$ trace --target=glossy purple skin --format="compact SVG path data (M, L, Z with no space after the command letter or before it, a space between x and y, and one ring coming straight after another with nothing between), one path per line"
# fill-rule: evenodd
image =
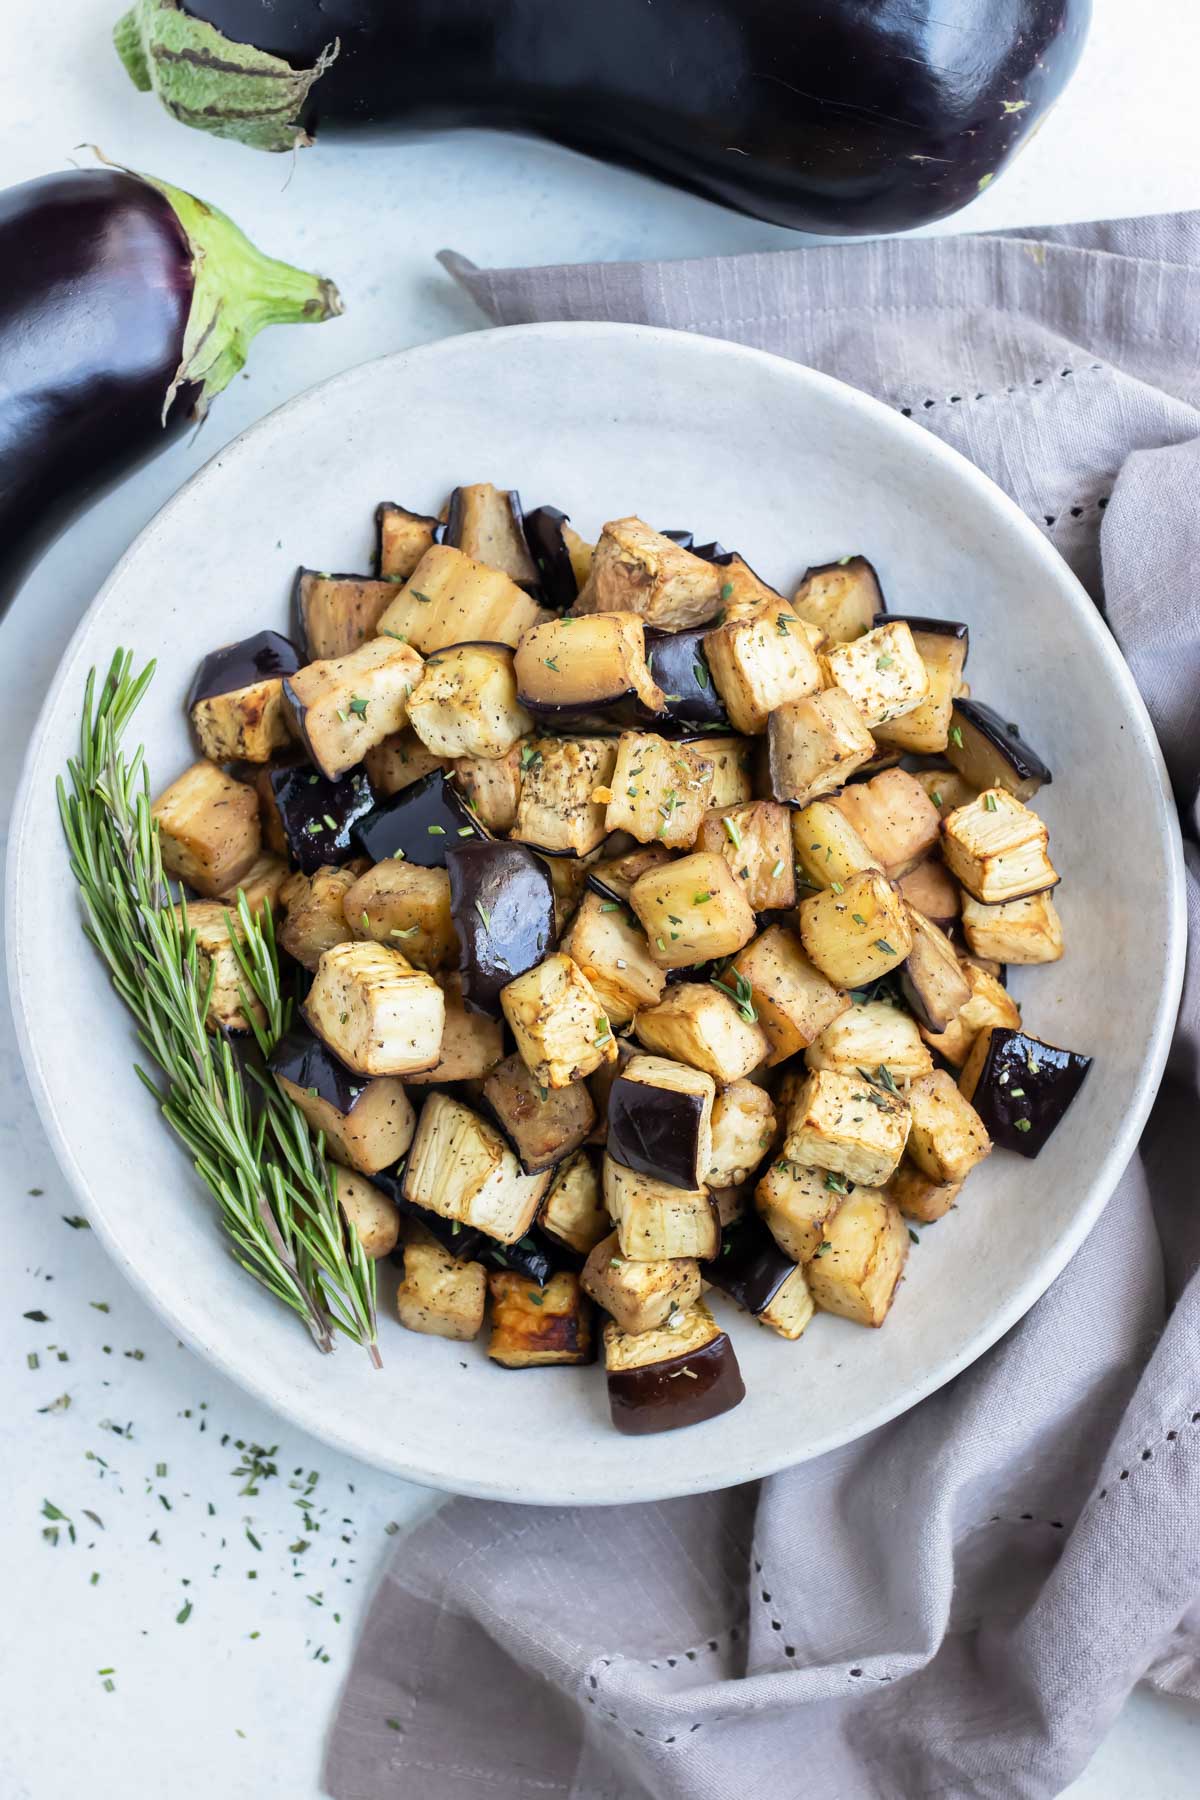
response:
M647 662L652 676L667 697L667 717L675 728L694 732L698 726L713 726L725 731L732 731L727 712L713 682L703 648L703 641L711 627L704 626L671 633L649 630L645 634Z
M482 1249L492 1241L476 1228L459 1225L456 1230L455 1222L443 1218L407 1198L404 1191L405 1176L402 1165L399 1174L395 1170L373 1174L370 1181L390 1198L404 1216L419 1221L443 1247L458 1260L467 1261L480 1259ZM402 1265L402 1251L395 1251L390 1259Z
M289 859L308 876L324 865L343 865L356 854L351 834L355 821L370 814L375 805L374 792L364 770L354 769L333 783L308 763L295 763L271 771L269 781L288 845Z
M1032 1159L1039 1154L1081 1088L1093 1061L1090 1056L1049 1045L1015 1029L993 1028L987 1055L971 1102L995 1144Z
M355 847L375 864L403 852L405 860L424 867L445 866L447 850L469 837L486 838L487 834L470 813L451 780L436 769L383 802L357 821L352 834Z
M555 919L552 881L546 866L534 852L515 842L469 842L461 839L445 849L444 860L450 878L451 914L459 941L464 1003L471 1009L497 1019L502 1017L500 992L511 980L543 961L555 942Z
M269 630L260 632L237 643L224 646L206 656L200 664L187 695L185 707L188 712L202 700L235 692L262 681L295 673L301 667L301 658L294 644L280 634Z
M608 1130L606 1149L615 1162L675 1187L694 1191L701 1185L705 1171L700 1167L700 1127L705 1109L701 1095L684 1094L618 1075L611 1087L607 1114Z
M607 1383L612 1423L624 1435L648 1435L702 1423L736 1407L746 1394L733 1346L727 1335L721 1332L700 1350L635 1369L608 1373Z
M969 628L965 623L946 619L882 611L874 615L873 626L877 628L892 623L900 622L907 623L913 633L925 633L929 635L944 636L963 640L968 647L964 652L964 667L969 653Z
M721 1252L716 1258L702 1264L702 1273L709 1282L750 1313L756 1315L764 1311L784 1283L795 1271L797 1265L781 1250L764 1224L758 1218L747 1218L728 1228L723 1236Z
M112 169L68 171L30 181L0 193L0 487L0 609L8 602L36 556L73 516L116 480L170 440L186 423L197 395L194 386L177 393L164 426L163 407L179 366L193 293L192 250L166 197L138 178Z
M960 717L973 726L1002 753L1020 780L1037 780L1043 785L1050 785L1053 779L1051 771L1036 752L1025 742L1015 727L993 708L973 699L956 698L951 705L956 718Z
M398 24L394 0L190 0L187 10L229 36L309 67L336 38L341 53L312 89L303 122L311 130L387 131L478 125L527 132L636 168L758 217L808 231L846 233L899 231L945 216L976 197L1055 100L1075 68L1089 21L1091 0L825 0L819 7L788 0L714 0L701 11L684 0L615 0L567 9L548 0L411 0Z
M272 1073L285 1078L302 1090L316 1090L316 1096L344 1115L349 1115L372 1082L351 1073L303 1021L293 1026L279 1042L268 1060L268 1066Z
M543 601L551 608L561 611L569 610L574 604L578 591L573 567L562 529L570 517L555 507L546 505L527 513L524 518L525 538L541 577Z

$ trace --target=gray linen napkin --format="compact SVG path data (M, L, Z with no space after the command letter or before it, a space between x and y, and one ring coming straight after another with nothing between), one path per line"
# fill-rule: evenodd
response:
M874 393L956 446L1000 483L1045 530L1104 606L1158 728L1186 821L1192 958L1169 1071L1139 1151L1092 1235L1032 1313L981 1361L908 1415L828 1457L742 1489L657 1505L578 1513L456 1501L398 1545L366 1625L331 1740L325 1780L337 1800L538 1800L724 1800L735 1792L885 1798L1054 1795L1078 1773L1139 1678L1200 1700L1200 968L1200 853L1194 840L1200 757L1200 214L995 236L881 242L697 261L484 272L453 256L445 263L494 320L629 319L733 338L815 365Z

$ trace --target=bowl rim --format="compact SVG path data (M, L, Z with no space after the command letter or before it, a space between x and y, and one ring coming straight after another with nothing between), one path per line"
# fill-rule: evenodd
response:
M960 452L884 402L820 370L751 346L664 327L613 321L557 321L496 327L443 337L360 362L300 392L222 445L158 510L126 549L79 620L45 696L26 748L13 806L5 883L6 960L16 1038L34 1102L56 1160L105 1249L128 1281L189 1348L281 1417L338 1451L392 1476L448 1493L536 1506L629 1504L696 1494L765 1477L852 1443L907 1412L973 1364L1023 1317L1052 1284L1095 1225L1133 1153L1158 1090L1170 1047L1184 979L1187 912L1182 838L1170 780L1149 713L1127 663L1089 594L1038 527L1004 491ZM681 345L732 366L767 363L783 377L867 416L898 443L946 467L1030 552L1057 591L1072 597L1093 650L1113 678L1157 784L1158 821L1168 874L1163 981L1139 1081L1089 1190L1054 1246L956 1353L899 1397L889 1398L842 1430L835 1426L799 1454L772 1452L769 1442L728 1473L683 1479L665 1488L660 1479L640 1484L634 1466L621 1471L619 1492L576 1492L542 1479L524 1490L411 1462L384 1443L372 1450L340 1431L314 1384L307 1391L280 1394L266 1374L238 1360L177 1314L170 1299L125 1249L72 1150L47 1080L36 1035L36 997L28 992L24 971L25 913L18 900L31 833L45 829L45 796L33 791L34 768L64 687L78 684L84 637L127 571L179 507L190 505L230 455L259 434L284 430L291 413L368 370L427 361L470 343L483 353L518 339L555 343L590 338L601 346L633 337L658 341L669 354Z

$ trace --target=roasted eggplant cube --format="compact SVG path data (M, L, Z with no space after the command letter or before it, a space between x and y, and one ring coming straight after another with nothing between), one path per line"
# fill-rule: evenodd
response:
M498 1020L501 1016L501 991L512 979L541 963L554 942L555 928L553 885L546 863L520 844L461 841L446 849L446 863L449 880L449 908L458 934L463 990L469 1006Z
M682 1257L710 1258L716 1254L720 1239L720 1224L716 1205L707 1188L685 1189L629 1169L606 1153L603 1168L603 1194L608 1211L617 1224L621 1254L637 1261L671 1260Z
M702 627L678 632L649 632L646 637L646 654L651 678L663 695L667 713L674 726L681 730L711 729L729 731L731 727L728 714L714 684L703 646L707 630Z
M830 799L819 799L790 815L793 848L797 869L806 888L827 889L866 868L877 866L877 859L847 812L841 809L836 795Z
M942 823L942 854L948 868L975 900L987 905L1004 904L1054 887L1059 878L1048 857L1048 829L1038 816L1002 788L985 789L973 802L952 812Z
M954 697L958 693L968 649L968 630L966 624L909 616L905 621L909 626L929 680L929 691L926 699L902 717L890 719L875 727L875 734L881 743L914 754L937 754L946 752ZM876 626L886 623L886 614L875 619Z
M280 898L286 917L276 934L280 947L310 972L315 972L323 954L333 947L350 942L355 935L346 919L344 902L358 879L355 869L319 868L310 876L297 872L281 887Z
M784 926L770 926L739 953L732 968L749 986L758 1021L770 1044L769 1065L776 1065L809 1046L850 1004L849 998L821 973L809 959L797 934Z
M601 899L627 904L634 882L647 871L672 860L671 852L662 843L651 843L615 856L601 857L591 864L587 876L587 884Z
M665 695L648 668L643 620L636 613L618 612L549 619L525 633L517 649L514 662L519 700L530 713L558 727L605 730L649 722L665 712Z
M379 575L393 582L407 580L432 544L441 541L445 526L438 517L416 513L396 503L384 502L376 508L377 542L377 560Z
M757 1184L754 1197L756 1209L783 1252L795 1263L808 1263L825 1240L825 1224L843 1201L846 1184L835 1177L831 1183L828 1171L804 1166L779 1156L770 1165Z
M430 751L446 759L462 756L498 758L507 754L533 727L533 718L517 700L512 651L504 645L463 644L444 649L428 659L408 699L408 718L413 730Z
M856 1002L830 1023L804 1054L809 1070L827 1069L851 1076L863 1069L874 1071L884 1067L897 1085L903 1086L931 1072L933 1065L931 1054L921 1038L916 1021L905 1012L883 1001Z
M314 1132L323 1132L329 1154L354 1170L370 1177L396 1163L409 1150L415 1127L415 1113L401 1082L392 1076L366 1080L355 1078L304 1024L295 1025L277 1044L268 1064L280 1088L304 1114Z
M447 760L429 751L411 727L407 727L367 750L363 766L377 796L388 798L433 772L443 770Z
M502 988L501 1005L523 1060L540 1087L559 1088L581 1080L605 1062L615 1060L617 1051L610 1023L590 982L569 956L556 952Z
M527 742L516 744L503 758L457 758L450 766L454 781L470 814L488 833L507 834L515 824L521 789L524 761L531 750Z
M748 903L754 912L788 909L795 904L796 893L791 830L791 816L787 808L772 800L758 800L751 803L711 810L704 815L694 842L698 851L720 853L743 888Z
M891 768L862 783L850 785L831 803L849 818L871 852L871 861L893 880L917 866L938 845L941 822L936 808L916 777L901 768Z
M484 831L467 808L456 786L444 772L434 772L400 791L358 819L352 832L354 846L374 864L393 857L426 867L445 866L447 849L470 839L485 837Z
M397 949L415 966L433 973L457 960L458 943L451 915L451 887L447 871L389 859L376 865L358 878L344 896L343 910L351 935Z
M594 989L612 1026L618 1029L630 1023L641 1009L658 1003L666 987L666 976L650 955L646 936L621 901L586 893L560 946L581 969Z
M223 901L193 901L185 908L177 906L174 910L182 925L186 912L186 928L194 935L197 966L197 989L208 996L205 1024L209 1032L223 1031L239 1035L248 1033L251 1027L243 999L249 997L252 1014L260 1024L265 1022L265 1010L260 1002L250 994L234 945L242 937L236 914L232 914L233 927L230 931L231 909Z
M584 856L598 847L606 836L605 802L592 799L596 790L607 790L618 750L614 739L593 737L572 739L537 738L530 746L530 757L523 763L521 792L512 836L551 854Z
M885 1320L906 1262L910 1244L908 1229L898 1207L882 1193L870 1188L857 1188L827 1221L822 1246L807 1266L808 1285L816 1307L866 1326L879 1327Z
M850 1075L823 1069L811 1073L789 1108L784 1153L785 1159L803 1166L822 1168L850 1183L877 1187L889 1179L906 1147L911 1119L902 1099L858 1074Z
M424 656L461 643L501 643L515 649L523 633L544 617L541 607L502 571L490 568L449 545L436 544L428 549L380 618L377 630L388 638L410 644Z
M911 950L911 929L897 888L876 870L865 870L841 884L841 891L831 888L802 900L798 909L801 940L809 960L834 984L846 989L861 988L900 965Z
M291 874L285 859L268 851L262 854L242 877L219 897L235 913L239 895L244 895L252 916L258 915L264 908L274 913L281 905L281 893Z
M702 1269L708 1282L761 1322L787 1339L799 1339L815 1312L803 1269L782 1251L768 1229L756 1216L737 1224L724 1233L720 1254Z
M316 767L332 782L363 761L367 751L407 724L407 697L421 676L422 660L407 644L377 636L341 657L311 663L284 681L283 689L295 730Z
M960 889L938 856L927 859L899 878L897 885L906 903L944 933L951 931L960 917L961 907Z
M975 1166L989 1154L992 1147L988 1133L973 1105L961 1094L953 1076L943 1070L935 1070L909 1086L904 1096L912 1118L906 1154L924 1173L940 1184L961 1183Z
M906 912L912 939L910 953L900 972L901 992L919 1024L928 1030L942 1031L947 1029L970 999L971 988L950 941L931 921L906 903Z
M453 1222L484 1232L502 1245L513 1245L527 1233L550 1183L547 1175L526 1176L499 1129L456 1099L436 1091L426 1098L405 1169L404 1194L408 1201Z
M755 935L755 917L742 886L720 853L706 852L691 854L643 874L633 885L629 901L646 932L654 960L663 968L685 968L712 959L733 955Z
M960 775L976 789L1004 789L1019 801L1026 801L1053 779L1047 766L1021 737L1018 728L988 706L969 698L955 697L945 756Z
M524 515L524 533L536 566L543 597L547 605L559 610L568 610L574 605L581 583L577 578L571 540L580 546L583 542L570 527L568 515L547 504ZM590 552L587 561L590 568Z
M736 1407L746 1395L733 1346L702 1302L695 1303L676 1324L630 1336L614 1321L607 1322L603 1332L611 1417L616 1430L626 1435L647 1435L706 1422Z
M538 1215L538 1227L543 1234L575 1255L586 1258L600 1241L610 1235L611 1223L603 1199L598 1169L589 1152L579 1149L556 1167L552 1183Z
M400 1323L411 1331L465 1342L476 1338L484 1322L489 1276L481 1263L458 1259L422 1229L405 1228L402 1278L396 1290L396 1312Z
M254 789L226 775L212 763L203 759L190 767L154 801L151 811L157 827L164 870L206 897L215 898L233 886L254 864L262 850L258 799Z
M443 1083L481 1081L502 1061L504 1053L504 1034L502 1024L469 1008L464 1001L461 975L443 973L439 978L445 1006L445 1021L438 1059L426 1069L410 1073L406 1078L408 1085L439 1085Z
M401 1215L394 1201L379 1188L348 1168L332 1164L330 1170L341 1210L369 1260L376 1261L388 1256L395 1248L400 1236Z
M915 778L922 786L943 819L960 806L967 804L977 796L979 790L947 765L916 770Z
M979 1033L958 1084L994 1143L1030 1158L1037 1157L1079 1091L1093 1062L1090 1056L1053 1046L1019 1031L995 1026Z
M1021 1019L1020 1010L1000 981L972 959L964 958L959 965L968 990L968 999L944 1030L935 1033L922 1026L922 1034L927 1044L948 1062L960 1068L965 1064L978 1033L994 1025L1019 1031Z
M870 631L852 643L833 646L821 657L826 686L847 692L869 728L908 714L929 697L929 677L906 622L896 621Z
M712 766L708 804L710 808L722 808L748 802L754 797L755 740L734 736L707 736L688 740Z
M718 610L722 572L712 564L698 558L634 516L607 523L593 553L589 577L577 603L579 613L635 612L649 625L675 631L706 623Z
M793 608L801 618L815 625L834 643L851 643L866 634L877 621L876 614L887 609L876 573L868 559L855 555L830 564L813 566L807 570L793 598Z
M621 1254L618 1235L614 1230L598 1241L588 1256L580 1279L585 1290L616 1322L624 1333L636 1335L661 1329L671 1320L677 1320L701 1299L700 1265L693 1257L638 1262Z
M768 1093L754 1082L739 1080L726 1085L716 1096L713 1107L709 1164L704 1176L705 1184L717 1189L733 1188L747 1182L771 1148L776 1128L775 1108Z
M526 1174L535 1174L561 1163L587 1140L597 1119L594 1106L585 1082L558 1089L539 1087L520 1057L513 1054L497 1065L482 1084L481 1101L514 1148Z
M715 623L752 618L770 606L787 604L780 593L761 578L737 552L722 552L715 558L704 558L719 561L721 569L721 585L720 589L721 611ZM698 555L703 554L701 549L691 546Z
M487 1352L490 1359L510 1369L592 1362L594 1355L591 1302L581 1288L578 1274L565 1271L556 1272L543 1287L533 1286L528 1278L513 1272L499 1271L488 1275L492 1304L492 1328Z
M712 677L734 729L747 736L765 733L769 716L778 707L815 693L822 686L820 665L799 620L785 600L777 599L749 616L729 619L712 630L704 640L704 650Z
M973 954L1003 964L1040 964L1060 960L1064 951L1062 924L1050 892L1046 890L1029 897L994 905L983 904L964 894L962 906L962 926L968 947Z
M430 1067L438 1059L445 1019L443 994L430 975L413 967L398 952L367 941L338 944L322 954L302 1012L310 1027L351 1071L367 1075L401 1074Z
M553 856L537 853L547 869L554 895L555 921L555 932L561 939L573 917L585 891L589 868L595 859L595 853L584 860L570 856Z
M707 1180L712 1148L712 1114L716 1092L714 1078L708 1073L676 1061L651 1055L634 1056L614 1081L609 1097L607 1147L609 1156L630 1169L651 1176L674 1187L697 1189Z
M900 1164L884 1190L886 1197L898 1207L905 1218L924 1224L931 1224L942 1218L955 1207L962 1186L961 1182L941 1183L928 1175L906 1156Z
M501 570L522 587L535 588L539 585L538 571L526 541L519 495L514 491L500 490L488 482L457 487L453 492L448 505L444 540L490 568Z
M604 821L609 832L626 831L641 843L660 842L669 848L686 849L693 845L708 803L711 789L711 765L691 747L651 734L624 732L618 742L616 761L608 785L611 794Z
M212 762L266 763L275 751L287 748L292 741L282 690L283 678L300 668L300 659L293 644L276 632L265 631L212 653L202 660L187 697L186 708L203 754Z
M378 621L397 593L394 582L355 575L322 573L302 568L297 571L293 603L301 638L310 662L342 657L376 636Z
M875 743L851 696L840 688L832 687L774 710L768 722L769 776L773 798L800 807L838 787L875 755Z
M727 992L707 983L682 982L669 987L661 1003L638 1013L634 1031L646 1049L704 1070L723 1084L745 1077L767 1059L769 1046L767 1035L752 1014L754 1006L737 1003Z
M272 849L288 857L304 873L311 874L321 867L347 863L357 852L351 836L354 826L371 812L376 803L370 780L364 770L352 770L336 781L330 781L307 762L263 771L257 781L265 833Z

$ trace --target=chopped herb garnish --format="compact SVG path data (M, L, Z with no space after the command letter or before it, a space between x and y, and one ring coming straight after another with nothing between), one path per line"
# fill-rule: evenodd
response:
M956 747L962 748L963 744L963 739L961 728L956 724L950 727L948 734L949 742L953 743Z
M423 604L431 604L429 597L423 593L410 588L406 590L411 596L415 600Z
M910 1241L914 1244L919 1244L920 1239L917 1233L910 1227L908 1229L908 1234Z
M884 653L876 657L876 669L882 671L888 669L894 665L894 659L890 654Z
M490 931L491 927L491 914L478 899L475 903L475 909L483 925L485 930Z
M439 825L431 824L427 826L427 834L442 836L446 835L445 829Z
M1030 1120L1026 1119L1014 1120L1014 1128L1022 1132L1029 1132L1032 1128Z
M987 812L994 813L997 811L997 804L995 796L992 792L987 792L983 797L984 807Z
M790 635L789 630L789 621L787 615L782 612L776 615L776 629L779 634L785 636Z
M559 672L557 663L554 658L543 658L544 666L550 669L554 672Z
M782 858L775 863L771 872L772 879L778 879L783 872L785 864Z
M420 924L415 924L405 928L390 928L388 935L393 938L406 939L415 935L420 931Z
M49 1322L49 1316L43 1311L39 1309L26 1312L23 1315L24 1318L33 1322L40 1323Z
M693 904L697 906L705 905L711 900L712 896L711 892L702 892L693 895Z
M620 912L622 909L620 902L611 901L601 902L600 911L603 913Z
M349 704L349 712L365 720L369 703L367 699L357 696L353 696Z
M739 828L731 817L726 816L722 821L725 830L734 848L740 850L742 841Z
M707 689L710 683L709 670L697 659L693 664L693 672L698 685L703 689Z
M748 1023L756 1023L758 1016L753 1004L753 986L742 974L735 970L731 970L735 987L731 990L715 975L710 977L711 984L737 1004L741 1017Z
M931 793L931 799L936 807L941 808L943 801L943 796L940 790L934 789Z
M879 938L875 940L875 947L879 949L883 954L893 955L897 954L893 946L884 938Z
M836 895L840 895L844 892L844 887L842 883L836 880L831 883L831 891Z
M176 1623L181 1625L186 1623L192 1614L193 1604L189 1598L184 1604L176 1616Z
M731 582L725 582L720 589L720 597L723 602L731 598L734 592L734 584Z
M544 1306L544 1295L533 1290L527 1291L527 1297L531 1303L539 1307Z
M826 1171L824 1179L824 1186L826 1190L845 1195L848 1191L845 1178L842 1174L831 1171Z
M866 922L865 918L861 913L855 912L852 916L853 921L860 926L865 926Z
M89 1221L84 1217L79 1215L69 1216L62 1214L63 1222L73 1229L89 1229Z

